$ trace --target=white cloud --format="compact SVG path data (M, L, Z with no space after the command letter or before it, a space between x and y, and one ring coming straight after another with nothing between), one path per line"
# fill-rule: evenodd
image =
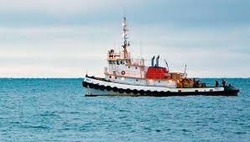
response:
M74 76L75 77L84 76L87 68L95 70L93 73L98 74L103 71L103 66L105 63L106 53L108 49L107 45L113 45L113 41L112 37L116 37L107 28L90 26L81 26L73 27L61 26L63 27L51 26L53 27L19 28L0 28L0 77L70 77Z
M127 6L132 5L142 4L144 0L136 0L138 1L128 0L125 1L121 0L0 0L0 11L8 11L6 12L13 11L25 11L42 12L50 14L61 15L69 14L84 13L88 13L98 11L113 9L121 10L123 8Z
M115 25L99 25L91 26L87 25L81 26L75 26L71 25L65 26L24 27L20 28L8 28L4 27L0 28L0 77L75 77L84 76L86 70L93 75L102 75L103 69L106 64L105 58L108 49L114 47L113 42L117 41L116 46L120 46L120 20ZM248 65L250 60L249 37L249 27L240 27L233 29L215 29L183 28L170 27L165 25L132 25L131 34L132 45L130 51L139 52L141 46L143 55L149 59L154 55L160 55L168 59L171 69L182 71L185 64L188 64L189 75L200 77L214 77L219 76L236 77L249 77L248 71L250 70Z
M249 34L249 27L242 27L219 29L215 28L206 29L208 28L192 28L188 27L184 28L170 26L154 25L147 25L145 26L140 26L133 28L136 34L134 38L139 39L142 50L143 55L150 59L154 55L161 55L162 57L167 59L172 70L176 70L183 71L185 64L188 64L189 70L190 71L189 75L197 77L217 77L221 76L232 77L249 77L248 69L250 71L250 66L248 65L250 61Z

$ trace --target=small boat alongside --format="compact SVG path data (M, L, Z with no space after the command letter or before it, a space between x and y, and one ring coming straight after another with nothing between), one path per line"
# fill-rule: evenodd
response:
M104 73L105 77L102 78L93 76L86 75L81 85L85 88L86 92L85 96L153 96L157 97L170 96L186 96L195 95L218 96L236 96L240 90L230 84L228 86L224 80L220 86L217 80L214 86L208 86L204 83L199 82L198 80L187 77L186 68L184 72L173 72L169 70L167 62L164 60L166 64L166 67L160 66L160 56L153 56L151 60L151 65L149 66L145 65L145 59L136 59L132 58L131 53L127 50L130 45L128 38L128 26L126 17L124 17L123 22L123 37L124 41L122 45L122 51L116 52L114 49L110 49L107 54L107 61L108 65L105 69Z

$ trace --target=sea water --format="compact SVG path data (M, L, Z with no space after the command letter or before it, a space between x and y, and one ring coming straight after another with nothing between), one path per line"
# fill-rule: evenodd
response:
M168 97L84 97L84 90L81 85L82 79L0 79L0 142L10 141L21 142L32 141L72 141L95 142L105 142L109 141L120 142L138 142L147 141L152 142L173 141L216 142L220 141L233 142L250 142L250 79L228 79L226 80L240 89L239 96L235 97L209 96ZM213 84L214 79L202 79Z

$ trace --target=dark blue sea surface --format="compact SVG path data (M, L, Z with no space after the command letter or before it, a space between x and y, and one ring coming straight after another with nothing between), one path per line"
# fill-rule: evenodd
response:
M0 79L0 141L63 141L105 142L109 141L120 142L132 141L139 142L145 141L154 142L176 141L213 142L250 142L250 79L226 79L241 90L238 97L208 96L168 97L84 97L84 91L81 84L82 79ZM201 79L207 82L213 83L215 79Z

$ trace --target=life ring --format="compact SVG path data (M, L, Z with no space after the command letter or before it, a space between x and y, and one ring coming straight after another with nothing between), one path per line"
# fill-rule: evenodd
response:
M125 71L123 71L122 70L121 75L125 75Z

